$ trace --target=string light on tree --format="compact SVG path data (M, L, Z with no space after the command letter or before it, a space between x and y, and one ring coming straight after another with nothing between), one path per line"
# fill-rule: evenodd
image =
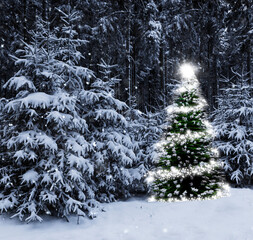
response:
M165 131L164 137L156 146L159 152L157 161L157 170L152 172L147 177L147 182L152 182L152 190L154 194L153 199L167 201L201 199L209 199L222 196L220 192L224 193L224 185L221 170L221 165L216 161L217 155L215 150L211 149L212 129L211 125L205 118L205 111L206 103L199 90L199 83L195 74L196 69L191 63L183 63L179 70L182 80L175 92L174 104L167 108L169 125L170 125Z

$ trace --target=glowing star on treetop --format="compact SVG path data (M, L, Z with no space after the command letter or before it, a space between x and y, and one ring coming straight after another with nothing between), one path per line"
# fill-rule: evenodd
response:
M193 66L192 65L188 63L185 63L181 65L180 69L180 73L182 77L182 78L186 79L190 79L195 78L195 70Z

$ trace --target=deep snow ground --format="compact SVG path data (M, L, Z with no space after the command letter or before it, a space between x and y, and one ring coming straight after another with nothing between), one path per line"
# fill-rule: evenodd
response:
M149 202L145 199L134 199L124 202L118 202L104 205L107 212L99 213L97 219L91 220L82 218L79 225L76 224L77 217L72 218L70 223L57 219L52 219L46 220L42 223L21 223L17 220L10 220L4 215L0 215L0 239L3 240L210 240L253 240L253 190L249 189L230 189L230 196L215 200L167 203L157 202Z

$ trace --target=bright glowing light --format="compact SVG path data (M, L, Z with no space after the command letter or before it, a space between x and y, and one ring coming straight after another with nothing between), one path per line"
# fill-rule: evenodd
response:
M187 79L191 79L195 77L194 67L190 64L187 63L183 64L180 68L180 72L183 78Z
M148 198L148 202L156 202L158 200L154 197L156 196L152 196Z
M169 179L182 178L182 179L188 176L199 176L204 174L205 173L212 173L216 168L220 168L221 166L222 165L218 162L211 160L212 161L205 163L204 161L201 165L192 167L180 168L180 169L173 167L171 167L171 171L168 171L161 168L157 168L157 169L154 173L154 177L155 179L159 177L159 179L164 180L165 182Z
M154 176L150 175L146 178L146 181L148 184L153 183L154 179Z
M148 198L148 202L175 202L190 201L194 201L199 200L197 201L213 200L218 199L224 197L229 197L231 194L229 185L222 182L220 182L219 184L218 182L219 188L217 191L216 195L214 195L207 197L200 197L196 198L192 196L193 197L186 197L182 195L177 198L170 197L167 199L157 199L153 194L152 196ZM203 194L199 194L201 195L205 194L204 192ZM208 191L211 193L213 192ZM206 193L208 192L207 190Z
M212 148L211 150L213 154L215 157L219 157L219 152L217 148Z

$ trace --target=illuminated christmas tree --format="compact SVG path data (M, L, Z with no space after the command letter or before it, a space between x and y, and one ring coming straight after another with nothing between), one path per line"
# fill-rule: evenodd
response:
M212 130L211 126L205 118L205 112L206 102L201 96L199 89L199 83L195 76L193 67L188 64L183 64L180 69L182 77L182 83L175 92L175 99L174 104L167 108L170 125L167 129L163 140L158 143L159 157L157 163L158 167L154 175L153 190L156 199L161 200L207 199L217 197L222 191L222 175L220 170L220 166L215 160L215 155L213 149L211 148Z

